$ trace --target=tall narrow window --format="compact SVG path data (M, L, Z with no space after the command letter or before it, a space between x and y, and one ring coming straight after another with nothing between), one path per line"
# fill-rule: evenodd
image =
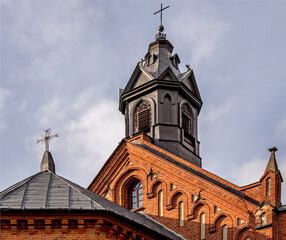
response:
M269 176L266 180L266 196L269 196L270 194L270 180Z
M160 190L158 193L158 214L161 218L163 215L163 190Z
M261 216L261 225L265 225L267 223L266 214L267 213L263 213Z
M130 208L133 209L140 207L143 205L143 187L141 182L137 181L131 185L130 189L129 190L129 194L130 200L129 198L130 204Z
M186 105L188 104L183 104L182 107L181 116L182 114L182 128L183 128L185 133L190 134L191 134L191 112L188 106Z
M182 201L180 202L179 203L179 224L180 228L182 226L184 226L184 205Z
M226 226L225 224L222 228L222 240L227 240L228 232L227 224Z
M165 123L166 122L171 122L171 98L169 94L167 94L166 96L165 94L164 101L164 112L163 114Z
M200 218L200 239L203 240L205 239L205 213L201 213Z
M147 130L150 128L151 124L151 104L146 100L144 100L136 107L134 115L134 128L135 132L139 132L142 131Z

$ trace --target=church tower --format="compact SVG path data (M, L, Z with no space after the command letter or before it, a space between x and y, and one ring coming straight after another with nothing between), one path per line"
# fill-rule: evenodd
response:
M198 129L198 117L202 105L202 101L193 71L187 64L187 71L182 73L179 68L180 59L177 53L173 53L173 46L166 38L166 34L162 33L164 29L160 24L158 34L156 34L155 41L149 44L148 51L143 59L138 63L125 88L120 91L120 100L119 109L125 116L125 130L127 139L135 135L143 132L150 136L154 144L196 165L201 167L201 160L199 152Z

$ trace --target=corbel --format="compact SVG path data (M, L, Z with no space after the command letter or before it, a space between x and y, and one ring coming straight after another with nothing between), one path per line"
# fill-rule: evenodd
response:
M16 235L17 233L17 220L13 219L11 219L10 222L12 235Z
M61 224L62 228L62 233L67 233L68 231L68 220L66 219L62 219L62 226Z
M33 219L29 219L27 220L28 224L28 230L29 234L34 234L35 232L35 227L34 220Z
M113 236L117 234L117 226L116 225L112 225L111 228L110 226L106 232L106 236L107 238L111 238Z
M47 234L51 234L52 230L51 229L52 221L50 219L46 219L45 222L45 233Z
M122 229L119 233L117 237L119 240L121 240L126 239L126 238L128 231L124 229Z
M104 224L104 220L98 220L95 225L95 234L97 234L98 235L101 231Z
M84 230L84 220L82 219L78 219L78 231L82 233Z

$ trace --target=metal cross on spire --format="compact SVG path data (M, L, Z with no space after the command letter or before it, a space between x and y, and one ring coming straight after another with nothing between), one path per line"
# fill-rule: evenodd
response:
M37 143L41 142L45 142L45 145L46 151L49 151L49 141L53 138L58 137L58 133L53 135L50 135L50 128L46 130L43 131L45 131L45 135L43 139L37 140Z
M168 8L170 7L168 6L164 8L163 9L163 5L161 2L161 9L154 13L152 14L154 15L160 12L160 21L159 32L163 32L164 30L164 28L162 24L162 14L163 10L167 9Z

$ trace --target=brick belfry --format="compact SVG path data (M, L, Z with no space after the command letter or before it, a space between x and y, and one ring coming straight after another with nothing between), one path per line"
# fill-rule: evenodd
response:
M202 105L202 101L193 71L187 64L187 71L182 73L179 68L180 59L177 53L173 53L173 46L166 38L166 34L163 33L164 28L161 23L159 27L159 32L156 36L155 41L149 44L148 51L143 59L138 63L125 88L120 91L120 100L119 109L125 116L126 139L138 134L144 132L152 138L154 144L196 165L201 167L201 160L199 152L198 129L198 117ZM161 5L161 9L157 13L163 10Z

